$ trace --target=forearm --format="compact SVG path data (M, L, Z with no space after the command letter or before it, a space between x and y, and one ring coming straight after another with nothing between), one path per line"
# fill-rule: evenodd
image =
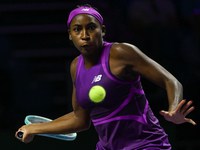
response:
M172 80L168 80L166 83L166 89L168 98L169 106L169 110L167 111L173 111L178 105L183 98L183 88L181 84L178 80L174 79L170 79Z
M179 124L187 122L192 124L195 125L197 124L191 119L185 117L194 110L194 109L193 105L191 108L192 101L186 102L187 101L183 100L183 88L181 84L175 79L168 82L167 83L166 89L167 91L169 103L169 110L167 111L163 111L165 110L160 111L160 114L163 115L166 120L172 122L176 124Z
M27 131L31 134L65 134L71 133L78 132L85 130L89 128L89 125L84 123L85 122L80 119L76 119L78 118L74 117L74 112L72 112L68 114L61 117L50 122L38 124L31 124L28 128L29 130Z

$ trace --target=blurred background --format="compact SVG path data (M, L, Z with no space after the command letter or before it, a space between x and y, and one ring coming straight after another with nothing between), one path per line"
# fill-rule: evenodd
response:
M198 116L200 113L199 105L200 63L200 0L194 0L100 0L31 0L27 1L23 0L1 0L0 3L0 145L2 150L33 150L37 149L54 150L52 149L94 150L98 140L98 136L93 126L87 131L79 133L76 140L72 142L68 142L42 137L36 136L33 142L26 144L19 142L14 136L17 129L23 125L25 116L31 114L44 116L54 119L66 114L72 110L71 99L72 86L69 69L71 61L80 54L74 47L68 38L66 22L68 17L69 12L79 4L90 4L98 8L104 17L104 23L107 27L107 31L105 39L109 42L127 42L135 45L140 48L143 52L166 68L183 84L184 90L184 97L188 100L193 100L196 108L188 117L196 121L197 126L193 126L189 124L175 125L166 121L159 115L159 111L168 107L165 91L159 87L142 78L143 86L152 109L167 133L174 150L200 150L200 141L199 126L200 120Z

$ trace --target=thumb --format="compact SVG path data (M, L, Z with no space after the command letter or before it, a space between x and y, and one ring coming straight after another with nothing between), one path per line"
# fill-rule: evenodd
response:
M168 114L168 112L163 110L162 109L159 113L164 116Z

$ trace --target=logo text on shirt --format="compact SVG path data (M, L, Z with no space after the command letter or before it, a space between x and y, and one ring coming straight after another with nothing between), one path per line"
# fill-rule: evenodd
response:
M99 75L94 77L94 78L91 84L93 84L95 82L99 82L101 80L102 76L101 74Z

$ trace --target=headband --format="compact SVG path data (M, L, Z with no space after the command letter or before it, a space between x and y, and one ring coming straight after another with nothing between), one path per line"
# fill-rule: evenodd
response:
M70 12L69 17L67 23L68 29L70 24L70 23L72 19L76 16L80 14L85 14L83 13L88 14L89 14L93 16L99 21L102 26L103 24L103 18L96 10L91 7L87 7L83 6L85 7L79 7L75 9Z

